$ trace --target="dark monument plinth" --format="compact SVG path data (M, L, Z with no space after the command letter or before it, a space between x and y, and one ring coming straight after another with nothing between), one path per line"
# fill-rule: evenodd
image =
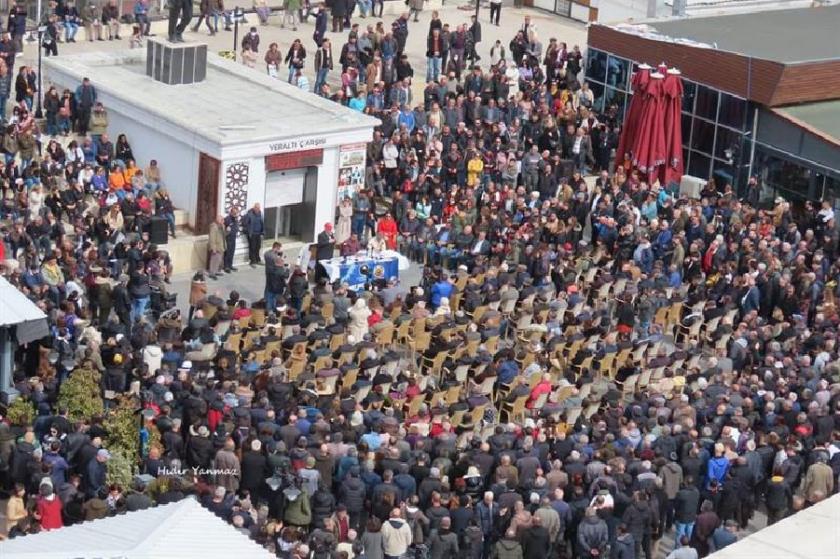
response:
M147 42L146 74L157 81L171 85L196 83L204 80L206 76L207 60L207 45L203 43L173 43L160 38L150 38Z

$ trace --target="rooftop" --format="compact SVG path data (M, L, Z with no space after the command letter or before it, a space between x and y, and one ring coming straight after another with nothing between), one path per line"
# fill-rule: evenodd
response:
M725 51L787 64L840 59L840 37L837 33L837 24L840 20L840 5L826 7L768 11L741 14L647 22L648 26L673 39L689 39Z
M145 48L113 53L90 53L45 60L48 72L72 75L79 83L82 77L89 77L99 93L126 100L135 106L147 110L150 119L167 121L192 131L209 140L225 145L296 138L302 135L315 135L370 128L378 124L378 120L294 87L281 79L275 79L262 72L208 53L206 80L199 83L184 85L165 85L145 75Z
M190 497L178 502L73 525L58 530L48 531L0 542L0 557L7 559L89 559L105 557L118 557L126 559L170 559L176 557L199 557L203 559L272 559L273 555Z
M819 503L752 534L709 556L710 559L836 559L840 545L840 531L836 530L840 522L840 495L835 495Z
M827 140L840 145L840 100L810 103L776 108L775 112L783 117Z

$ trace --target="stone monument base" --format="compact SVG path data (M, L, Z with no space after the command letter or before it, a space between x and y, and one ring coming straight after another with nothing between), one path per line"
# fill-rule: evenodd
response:
M146 74L155 80L170 85L198 83L205 79L207 66L207 45L203 43L173 43L158 37L150 37L147 41Z

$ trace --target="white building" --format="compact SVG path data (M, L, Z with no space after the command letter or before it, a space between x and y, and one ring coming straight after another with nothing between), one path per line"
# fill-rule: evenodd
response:
M291 236L308 243L335 215L340 177L363 177L365 144L371 137L378 120L298 89L279 79L270 78L260 66L255 70L207 53L206 78L193 84L169 85L146 76L146 52L139 48L118 53L90 53L45 60L47 82L74 91L84 76L90 79L109 114L109 134L113 142L120 133L126 134L141 169L153 158L159 162L164 182L177 208L188 211L188 224L196 235L204 234L216 215L225 215L234 204L244 211L256 203L263 205L266 224L266 239Z

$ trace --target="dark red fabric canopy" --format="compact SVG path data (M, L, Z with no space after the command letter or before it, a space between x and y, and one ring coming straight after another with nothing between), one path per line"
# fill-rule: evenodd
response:
M647 87L649 81L650 67L646 65L640 65L631 78L631 86L633 93L630 103L624 116L624 121L616 152L616 165L622 164L628 156L631 149L634 137L639 127L644 100L644 93ZM629 158L632 160L632 153Z
M665 113L664 108L663 86L664 76L657 72L650 74L650 79L645 91L642 113L638 128L634 134L631 151L633 156L632 162L634 166L645 175L652 176L657 172L658 167L665 163L666 155L664 124Z
M671 69L667 72L663 86L663 90L665 98L665 113L664 124L666 151L666 161L660 172L660 181L664 185L674 182L679 182L684 172L684 166L682 146L682 127L681 111L683 91L683 86L679 71Z

